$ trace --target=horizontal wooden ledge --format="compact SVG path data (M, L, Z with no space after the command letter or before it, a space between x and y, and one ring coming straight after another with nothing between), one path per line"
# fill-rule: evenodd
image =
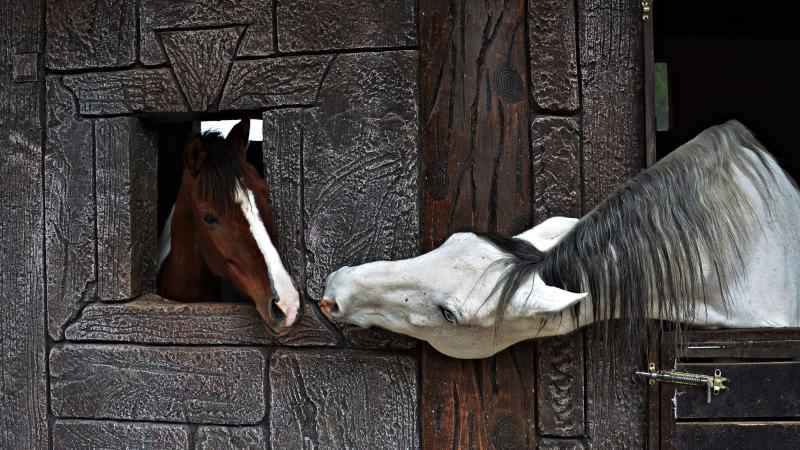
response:
M337 339L322 323L302 321L283 336L272 336L253 304L216 302L200 303L182 303L168 300L151 293L132 301L123 303L94 303L85 307L78 319L65 330L66 340L81 341L108 341L151 344L182 344L197 345L214 344L237 345L287 345L332 346L337 344Z

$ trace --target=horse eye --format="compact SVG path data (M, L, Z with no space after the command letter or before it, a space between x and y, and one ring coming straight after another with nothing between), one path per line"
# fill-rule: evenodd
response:
M204 213L203 218L204 222L209 225L215 225L220 223L218 218L215 216L209 213Z
M457 320L455 314L451 311L443 307L440 307L441 312L445 320L450 323L453 324L457 323Z

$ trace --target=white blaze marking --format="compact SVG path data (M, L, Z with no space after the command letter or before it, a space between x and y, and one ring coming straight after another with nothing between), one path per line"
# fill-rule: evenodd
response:
M236 200L240 205L243 213L250 227L251 232L265 260L268 270L269 277L273 288L278 298L278 305L286 315L285 324L290 325L295 321L299 306L299 295L293 284L292 279L284 267L277 251L273 244L263 223L252 190L240 186L236 194Z

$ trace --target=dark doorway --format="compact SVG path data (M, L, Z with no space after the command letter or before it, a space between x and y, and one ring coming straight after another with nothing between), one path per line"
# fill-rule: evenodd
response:
M661 158L709 126L735 118L752 130L796 181L800 175L800 145L797 134L800 117L800 89L796 67L800 45L800 2L781 0L663 0L654 2L654 53L656 65L656 92L664 88L663 82L668 82L668 93L661 91L662 99L667 100L668 110L661 109L659 125L656 139L657 157ZM667 76L659 80L658 72L665 70Z

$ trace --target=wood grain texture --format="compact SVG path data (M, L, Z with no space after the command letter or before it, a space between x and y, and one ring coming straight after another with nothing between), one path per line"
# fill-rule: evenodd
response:
M96 213L94 174L93 123L77 117L74 98L63 86L58 78L47 77L47 142L44 158L45 237L47 274L48 331L53 339L63 339L63 326L78 313L83 304L95 299L97 291L96 250Z
M278 28L277 33L278 40L277 47L282 52L294 52L359 48L386 48L410 46L416 44L416 29L415 2L410 0L329 0L325 1L313 0L275 0L277 4L276 12Z
M272 0L185 0L181 1L167 0L142 0L139 9L140 47L140 61L148 66L166 63L166 58L158 44L156 32L162 30L217 28L248 25L238 51L238 56L265 56L273 52L273 29Z
M575 439L542 438L539 443L538 448L540 450L585 450L586 448L583 441Z
M127 71L94 73L64 76L63 83L77 96L80 113L86 115L114 115L136 113L157 113L186 111L187 108L169 69L132 69Z
M48 446L46 365L47 325L46 319L44 257L44 211L42 186L43 180L43 121L46 113L43 109L44 76L36 78L13 76L31 72L41 62L44 15L41 2L30 3L22 0L0 1L0 115L3 127L0 133L0 211L0 297L0 381L0 449L42 449ZM17 67L21 62L26 68Z
M399 259L414 256L418 251L417 169L416 52L412 51L344 54L337 56L319 95L319 106L305 111L303 117L303 209L307 296L315 300L320 298L328 274L344 265L356 265L376 260ZM398 340L393 339L377 341L369 340L378 346ZM362 332L352 329L349 338Z
M420 447L417 431L417 368L414 359L404 356L395 356L349 351L300 352L278 349L271 358L270 371L271 410L270 415L270 438L273 449L322 448L388 448L407 449Z
M65 344L52 349L50 353L50 395L53 414L58 417L90 417L100 419L144 420L222 424L255 424L265 416L265 374L266 358L258 348L215 347L211 348L168 347L146 347L126 345L88 344Z
M531 128L531 136L533 160L534 192L534 220L539 223L553 216L581 217L581 193L582 189L581 178L580 130L576 119L564 117L540 116L533 121Z
M526 10L524 2L451 2L426 0L419 3L420 61L420 108L423 126L421 141L423 187L421 195L422 249L429 250L437 246L452 233L467 228L479 231L493 231L509 234L531 226L531 175L528 114L528 53L525 46ZM524 342L485 361L460 361L446 358L425 344L422 355L422 440L424 448L535 448L534 387L533 346Z
M155 266L157 234L156 216L158 143L155 131L139 119L128 117L113 118L95 120L95 163L97 231L97 295L102 300L121 300L130 299L142 293L155 291Z
M575 2L571 0L533 0L528 3L528 23L531 93L534 105L542 110L561 113L572 113L577 111L579 106L578 68L577 57Z
M81 314L65 331L66 339L80 341L110 341L149 344L179 344L202 345L209 344L319 346L333 345L337 342L334 333L317 322L309 323L305 317L287 333L277 337L272 335L252 304L240 303L182 303L169 301L154 295L147 295L131 302L112 304L100 303L90 304L82 310Z
M197 430L194 440L194 450L262 450L267 448L268 444L265 430L261 427L230 427L208 426L201 426Z
M635 0L586 0L578 3L580 72L582 92L582 105L581 114L584 186L584 213L589 211L624 181L639 171L645 163L643 93L641 3ZM644 367L644 360L627 355L619 355L614 362L609 360L600 343L590 339L586 350L587 396L587 415L591 448L643 448L646 440L646 385L632 375L634 371ZM613 389L607 388L610 382L614 383Z
M719 369L724 377L728 378L728 389L714 396L712 402L708 404L706 390L701 387L675 385L676 405L675 414L678 419L709 419L730 417L743 418L800 418L800 362L792 361L752 363L743 362L678 363L676 370L709 375L713 375L715 369Z
M303 178L302 156L303 152L303 109L279 109L264 112L263 117L263 151L265 179L270 189L269 205L278 227L276 246L302 297L303 309L301 318L282 338L296 344L324 345L337 343L339 339L326 323L315 302L311 302L305 297L306 291L305 260L303 234L302 184Z
M178 82L193 111L205 112L216 102L219 97L232 60L234 58L237 44L244 30L243 26L217 29L170 32L162 33L160 37Z
M75 0L47 0L47 19L46 62L48 68L58 70L89 69L128 66L136 62L136 0L102 0L90 2Z
M175 425L133 422L123 422L80 420L56 420L53 426L52 449L84 450L109 449L145 450L157 449L170 450L190 450L189 425Z
M712 450L726 450L734 448L738 450L760 450L764 449L777 450L795 450L800 439L800 422L774 422L770 423L748 422L735 422L731 423L719 422L703 423L686 423L677 425L677 450L693 450L697 449Z
M566 336L550 338L537 341L537 378L538 426L541 434L553 436L582 436L585 432L583 345L583 334L579 331Z
M235 61L232 66L231 73L223 94L220 106L221 110L249 109L282 106L312 106L316 100L323 81L323 75L333 60L331 55L318 55L316 56L295 56L257 60Z

